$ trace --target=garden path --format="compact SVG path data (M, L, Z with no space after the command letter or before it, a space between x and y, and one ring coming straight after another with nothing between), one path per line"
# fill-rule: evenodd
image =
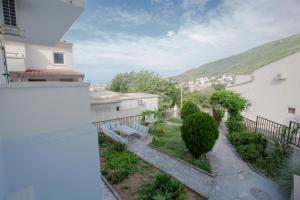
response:
M213 170L216 175L214 178L168 156L148 146L140 140L134 137L130 138L128 145L129 150L153 165L162 171L174 177L196 192L211 200L283 200L284 198L278 190L278 186L271 180L254 172L237 154L233 146L228 141L225 135L227 131L223 122L220 127L220 135L212 151L208 153L208 156L213 168Z
M255 172L242 160L240 158L235 151L234 147L230 144L226 137L227 130L226 129L224 123L221 124L219 137L212 151L208 155L210 161L214 171L216 175L212 189L209 195L209 200L279 200L284 199L278 190L278 186L271 180L260 175Z
M134 153L159 169L164 172L174 177L191 189L205 197L209 197L208 196L211 190L211 186L213 185L213 178L210 176L182 163L177 160L170 157L146 145L140 140L134 137L130 137L128 145L128 150Z

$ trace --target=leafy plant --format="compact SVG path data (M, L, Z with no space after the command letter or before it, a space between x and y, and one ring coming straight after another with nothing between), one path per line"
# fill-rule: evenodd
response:
M222 107L228 111L231 116L240 116L240 113L246 109L249 105L249 104L248 100L244 98L239 94L232 91L222 89L220 90L216 90L212 95L210 98L210 103L213 105L218 105Z
M216 140L218 137L218 128L217 124L213 118L208 114L203 112L198 112L200 113L195 113L188 116L183 120L183 124L181 128L181 136L187 148L192 154L193 156L197 158L202 154L207 152L211 150L214 145Z
M121 153L125 151L126 149L125 145L120 143L117 143L113 145L111 149L114 151Z
M210 164L208 160L204 155L197 158L194 157L186 147L186 146L184 142L181 137L181 132L179 127L169 126L167 125L169 124L162 123L158 123L159 126L163 127L164 132L161 134L154 133L151 145L152 146L157 149L158 149L163 152L173 156L199 168L204 170L208 172L211 172L211 168Z
M181 107L181 119L183 119L188 116L195 113L199 112L200 110L197 105L191 102L186 102L183 105L182 109Z
M105 147L105 151L102 152L103 157L105 160L103 168L102 173L112 184L116 184L120 182L130 175L131 174L135 173L137 170L137 165L139 160L138 157L126 150L124 146L123 145L115 144L111 142L105 138L103 138L102 143L102 148Z
M264 153L264 147L262 145L252 144L248 144L244 145L241 145L237 147L237 150L243 159L249 161L250 163L254 163L259 158L261 158Z
M227 128L229 133L238 132L242 132L246 130L246 128L240 116L230 116L228 120L227 120L225 124L226 124Z
M178 124L182 123L182 120L179 118L171 118L167 120L174 123L178 123Z
M143 184L141 188L138 193L138 198L136 199L143 200L187 200L187 193L184 186L179 182L170 176L165 174L158 174L153 181Z
M230 134L229 133L229 138L230 142L236 146L252 144L255 144L263 146L265 148L267 141L263 136L257 133L241 132L235 132Z
M300 176L300 166L299 162L297 163L291 163L284 165L279 170L279 176L277 177L277 181L280 187L280 190L288 197L290 197L294 182L293 183L294 175L296 175Z
M221 89L215 91L210 98L210 102L214 107L219 106L227 110L229 114L229 118L226 124L227 127L229 132L237 132L244 131L245 127L243 123L242 124L241 112L247 109L248 106L250 105L247 99L243 98L240 94L227 90Z
M159 122L157 122L153 124L149 127L149 133L154 134L152 135L160 136L164 135L166 132L165 130L166 128L163 123Z

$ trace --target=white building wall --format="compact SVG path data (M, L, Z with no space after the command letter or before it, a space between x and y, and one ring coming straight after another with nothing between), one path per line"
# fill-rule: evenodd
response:
M72 44L64 44L60 43L55 46L49 46L32 44L19 42L10 41L6 41L6 46L5 44L7 58L8 68L9 71L24 71L27 69L72 69L73 65ZM53 52L60 52L64 53L64 64L54 64Z
M258 70L253 73L254 77L253 81L247 84L230 87L229 89L236 91L240 93L246 98L250 101L251 105L249 109L243 114L249 118L254 119L259 116L281 123L288 125L289 121L300 121L300 92L299 94L300 80L299 76L300 74L300 52L292 55L278 61L270 64ZM287 80L278 80L277 75L280 73L287 73ZM288 107L296 108L296 112L295 115L288 113Z
M91 104L91 108L92 120L93 122L109 120L110 119L122 118L132 116L138 115L147 110L152 110L154 111L158 109L158 97L154 97L152 98L140 98L143 102L143 104L139 105L138 103L138 99L136 99L122 100L121 102L111 103ZM116 109L118 105L120 109L118 112Z
M91 125L89 96L88 91L88 84L78 83L55 83L47 82L45 83L20 83L0 86L0 107L1 113L6 113L0 115L0 121L2 144L1 146L4 163L5 172L6 178L1 173L1 165L0 168L0 180L6 180L6 184L7 192L3 194L8 198L19 199L23 196L27 200L37 200L92 199L97 200L101 199L99 155L97 137L97 133L94 127ZM4 183L0 181L0 185Z
M7 190L7 184L6 180L7 181L4 165L3 151L1 136L0 137L0 198L1 200L4 199L4 195L6 194Z

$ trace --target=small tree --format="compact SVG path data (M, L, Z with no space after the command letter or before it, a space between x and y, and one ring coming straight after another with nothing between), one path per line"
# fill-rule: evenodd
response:
M242 121L241 112L245 110L246 110L249 105L249 104L248 100L244 98L239 94L232 91L224 90L220 89L222 90L216 90L212 95L210 98L210 103L215 107L220 106L228 111L229 115L229 119L227 121L226 125L230 133L238 131L236 132L244 131L245 127Z
M208 114L203 112L199 112L190 115L185 118L184 118L182 127L181 128L181 136L187 148L192 154L194 157L198 158L201 154L206 153L212 149L218 137L218 127L216 121Z
M200 112L200 110L197 105L192 102L188 101L189 102L185 102L182 107L181 110L181 119L183 119L189 115L192 114L199 112Z

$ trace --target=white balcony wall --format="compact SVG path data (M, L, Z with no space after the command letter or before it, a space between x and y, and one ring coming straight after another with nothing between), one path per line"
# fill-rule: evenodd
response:
M20 200L25 197L28 200L63 200L68 199L77 200L88 199L97 200L101 199L99 155L96 131L90 122L90 107L88 91L88 84L78 83L55 83L48 82L44 83L28 83L4 85L0 85L0 108L1 112L0 121L2 144L2 157L4 166L0 166L0 186L3 185L6 187L0 187L0 199L6 198ZM4 192L2 193L2 188L6 188ZM2 168L5 172L1 173Z

